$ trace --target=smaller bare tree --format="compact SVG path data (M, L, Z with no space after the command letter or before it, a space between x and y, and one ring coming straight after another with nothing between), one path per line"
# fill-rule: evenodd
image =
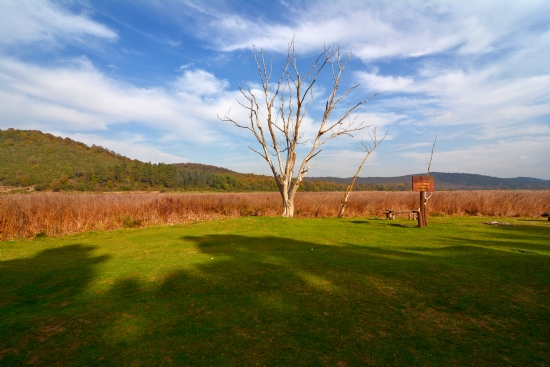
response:
M422 227L428 225L428 200L432 197L433 193L427 196L425 192L421 192L423 193L421 202L420 215L420 222ZM432 147L429 163L428 161L427 175L425 176L429 176L435 148L436 143L437 139L437 133L436 133Z
M386 137L387 135L387 131L379 142L377 139L377 127L373 126L371 131L372 135L369 131L369 136L371 140L371 143L366 143L362 141L362 150L367 153L360 165L352 180L351 184L347 188L342 198L340 211L338 215L339 219L343 217L348 200L350 194L353 189L356 180L358 176L361 171L363 166L368 159L371 154Z

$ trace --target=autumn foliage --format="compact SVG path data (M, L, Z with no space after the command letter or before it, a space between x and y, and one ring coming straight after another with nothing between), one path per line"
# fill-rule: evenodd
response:
M248 216L269 216L280 215L282 207L278 193L165 194L159 193L91 194L69 193L35 193L31 194L5 194L1 196L0 209L0 234L3 240L20 237L33 237L37 235L60 235L95 230L107 230L125 227L136 227ZM429 203L430 215L447 216L468 216L475 215L495 217L517 216L522 217L539 217L550 202L550 191L452 191L448 192L435 192ZM386 209L402 210L417 209L419 201L418 193L406 192L356 192L351 195L345 217L362 217L381 216ZM340 206L341 193L299 193L296 199L296 217L336 217Z

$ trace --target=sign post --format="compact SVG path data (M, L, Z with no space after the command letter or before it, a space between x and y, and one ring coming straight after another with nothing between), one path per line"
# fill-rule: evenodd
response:
M412 176L412 191L416 192L420 192L420 211L418 217L418 226L421 227L427 226L428 222L427 214L427 205L426 192L434 192L434 178L429 176Z

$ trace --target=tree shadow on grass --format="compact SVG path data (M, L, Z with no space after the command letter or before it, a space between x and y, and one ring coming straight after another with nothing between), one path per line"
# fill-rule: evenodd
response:
M550 226L542 225L515 225L511 226L505 226L501 227L504 233L520 233L526 235L532 236L541 235L546 236L550 236Z
M77 245L46 251L29 260L14 260L6 269L20 268L19 273L11 275L8 287L1 292L12 301L1 305L12 315L1 333L3 342L14 332L19 336L3 346L2 365L16 365L33 361L38 364L91 365L379 365L473 364L488 365L503 362L502 355L518 364L532 363L548 355L535 341L545 338L536 332L515 340L513 349L509 338L517 332L518 313L498 307L509 296L478 298L487 288L508 286L480 276L478 268L463 268L451 260L454 250L434 263L431 256L372 245L343 245L335 246L271 236L255 237L228 234L181 237L181 249L196 248L195 260L168 270L159 279L147 280L148 274L134 274L116 279L106 292L91 294L85 290L96 273L96 267L109 258L91 256L91 248ZM532 328L541 319L540 309L530 314L521 313L521 322ZM526 292L534 292L528 284L520 284ZM24 308L19 307L27 300L35 300ZM474 282L482 289L471 289ZM49 330L51 335L45 337L43 330Z
M380 222L385 222L386 220L387 219L377 218L370 218L367 220L350 220L349 223L367 225L380 224Z
M40 349L42 343L46 344L68 328L70 323L64 315L66 309L70 309L72 304L78 301L78 296L83 292L96 275L96 266L108 260L109 256L92 256L91 254L95 247L76 244L68 246L44 250L31 258L22 258L1 262L0 271L0 277L2 285L0 289L0 306L1 310L0 333L0 364L7 366L12 365L17 365L25 361L33 361L23 352L32 349Z
M537 222L542 223L540 224L547 222L545 223L550 222L550 220L543 217L540 219L518 219L518 222Z
M75 244L68 246L44 250L33 257L3 261L0 271L2 276L2 293L10 294L10 297L2 297L2 305L19 306L31 305L52 306L61 301L66 301L82 292L95 275L94 266L108 260L109 256L89 256L96 247Z
M550 249L550 226L515 225L510 226L503 226L491 227L486 232L485 239L477 242L486 243L487 248L493 244L497 246L506 246L514 248L528 248L535 251L544 251L548 252Z
M372 224L372 222L368 220L352 220L354 221L349 221L349 223L357 224L366 225Z
M389 223L384 223L389 226L396 227L409 228L418 227L416 221L408 221L405 223L393 223L388 220ZM371 227L374 223L370 220L363 220L365 221L359 220L349 221L349 223L364 225L371 225ZM378 220L382 221L384 220L380 219Z
M418 225L416 224L410 223L389 223L388 226L404 228L418 228Z

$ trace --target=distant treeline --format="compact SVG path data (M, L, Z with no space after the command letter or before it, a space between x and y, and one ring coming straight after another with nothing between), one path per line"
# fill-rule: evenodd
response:
M0 131L0 186L33 187L38 191L50 190L55 191L112 191L163 190L226 191L238 192L255 191L278 191L274 179L269 176L239 173L218 167L198 164L153 164L130 159L100 146L91 145L37 131L9 129ZM303 181L300 191L343 191L348 185L320 180ZM381 184L358 184L355 190L404 190L404 184L389 185Z
M9 129L0 131L0 186L21 187L33 187L38 191L146 191L150 190L159 191L171 190L194 191L265 192L278 191L274 179L270 176L238 173L224 168L197 163L159 164L146 163L128 158L100 146L88 146L83 143L37 131ZM500 189L550 189L550 180L521 177L506 179L473 174L433 172L437 190ZM411 175L396 177L358 177L354 190L359 191L411 191ZM352 179L331 177L307 177L301 184L299 191L315 192L328 191L344 191Z
M433 172L429 174L434 177L436 190L493 190L497 189L528 190L545 190L550 189L550 180L546 180L528 177L502 178L476 174ZM377 187L386 186L385 190L392 190L407 191L411 190L411 175L406 176L388 177L358 177L356 183L365 184L372 188ZM319 180L327 182L333 182L346 185L351 182L352 178L324 177L313 177L309 180ZM421 172L415 175L423 175Z

